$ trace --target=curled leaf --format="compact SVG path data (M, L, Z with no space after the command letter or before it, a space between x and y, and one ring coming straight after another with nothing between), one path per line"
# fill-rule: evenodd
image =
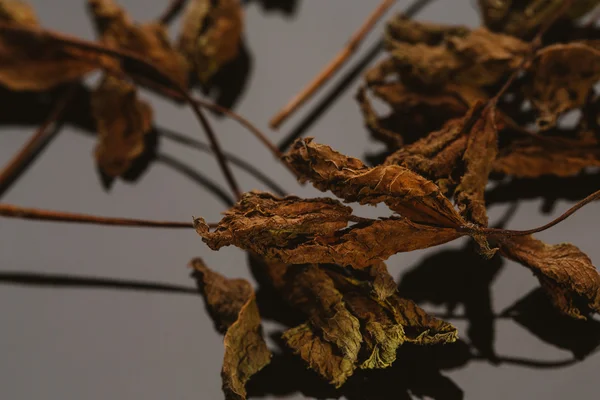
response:
M531 81L528 88L528 97L539 114L537 123L542 128L549 128L555 125L559 115L569 110L582 106L585 102L593 86L600 78L600 51L583 43L571 43L567 44L558 44L544 48L538 52L529 71L531 75Z
M313 143L312 138L296 141L289 153L283 158L298 173L301 181L310 181L320 191L330 190L337 196L348 202L358 202L362 204L375 204L383 202L391 209L412 220L422 222L431 222L447 226L461 226L464 222L450 202L435 184L406 168L396 165L380 166L372 168L367 167L358 159L346 156L333 150L328 146Z
M512 142L509 146L500 150L497 158L493 163L493 171L521 178L535 178L547 175L552 175L562 177L572 176L577 174L587 167L600 166L600 147L596 140L578 139L563 137L532 137Z
M26 2L18 0L0 0L0 21L5 22L9 22L34 27L39 25L37 17L33 8Z
M107 60L102 56L96 53L66 46L50 39L45 35L38 34L36 29L38 25L37 19L32 9L24 3L4 0L0 2L0 23L9 23L29 28L32 30L12 31L1 31L0 36L0 84L13 91L45 91L61 84L78 80L88 73L107 64Z
M112 177L120 176L128 170L134 160L144 152L144 137L152 130L152 110L148 104L138 99L135 86L127 82L114 77L106 76L91 97L92 112L96 123L98 134L98 143L95 150L95 155L98 165L105 174Z
M332 235L338 230L346 227L352 212L350 207L344 206L335 200L326 198L310 199L305 200L294 196L279 198L268 193L255 191L244 194L241 200L232 208L226 212L224 217L214 232L209 232L198 219L195 228L213 250L233 244L254 251L259 254L264 254L269 251L270 246L284 247L297 241L303 240L307 237L320 235L327 236Z
M533 33L538 31L539 27L560 10L564 3L563 0L480 0L478 2L486 25L494 30L503 32L514 36L521 37L529 36ZM599 3L598 0L578 0L570 4L565 16L575 19L590 11Z
M600 275L588 257L574 245L566 243L554 245L549 245L531 236L516 236L501 239L501 251L504 256L521 263L530 269L537 277L546 293L551 299L555 307L563 313L577 319L585 319L590 312L600 312Z
M171 44L164 26L155 22L144 24L137 24L132 21L125 11L112 0L88 0L89 6L102 41L111 46L128 50L148 59L171 79L183 87L187 86L188 72L188 66L185 59Z
M214 231L210 232L208 225L200 218L195 220L196 230L206 244L214 250L232 244L245 250L253 251L269 260L290 264L321 263L333 263L356 268L364 268L386 259L395 253L430 247L453 240L465 234L457 229L425 225L413 222L401 217L378 220L368 220L344 229L350 220L350 209L331 199L311 199L305 200L290 196L279 200L272 195L252 192L246 194L226 215Z
M201 83L206 83L222 66L237 57L241 44L241 36L243 28L243 11L239 0L221 0L217 1L205 0L190 0L183 17L182 28L179 39L179 48L192 65Z
M309 323L305 323L285 331L282 337L290 348L304 360L308 365L312 369L327 380L336 387L340 387L354 371L355 367L353 362L336 352L333 346L315 334Z
M450 82L481 86L494 84L508 72L516 68L529 49L528 44L516 38L506 35L491 32L482 27L471 31L465 27L447 26L412 21L400 16L391 23L386 44L398 70L405 81L422 85L433 86Z
M224 339L225 354L221 374L223 382L223 389L226 400L241 400L246 399L246 391L245 386L248 380L270 362L271 355L263 338L259 312L257 306L254 292L247 281L240 279L228 279L208 268L201 259L197 258L191 261L190 266L194 268L208 308L219 326L226 331Z
M467 220L486 227L488 222L484 196L489 174L498 151L497 139L498 134L495 119L495 109L487 111L482 115L471 129L463 157L465 171L455 192L456 203L461 214Z

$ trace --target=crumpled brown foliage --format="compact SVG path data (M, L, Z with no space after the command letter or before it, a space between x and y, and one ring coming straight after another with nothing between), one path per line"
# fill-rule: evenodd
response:
M559 11L560 7L564 5L564 0L480 0L478 1L485 24L491 29L519 37L526 37L537 31L541 25ZM566 11L566 17L574 19L584 15L598 5L599 0L578 0L573 2Z
M185 58L181 53L177 51L171 43L165 26L156 22L141 24L134 23L123 8L119 7L113 0L88 0L89 7L95 22L96 28L103 42L110 46L127 50L146 58L155 65L167 76L182 87L186 87L189 73L189 67Z
M383 202L392 210L416 222L433 223L451 227L464 225L464 221L456 211L451 203L442 193L437 185L411 170L398 165L380 166L369 168L356 158L346 156L333 150L328 146L314 143L311 138L297 140L284 159L297 173L301 182L309 181L318 189L322 191L330 190L338 197L347 202L355 202L373 205Z
M542 49L538 52L529 70L531 81L527 89L527 96L539 113L537 122L540 127L546 129L554 126L558 117L565 112L584 105L594 85L600 78L600 51L583 43L569 43L549 46Z
M484 195L490 172L498 151L498 132L495 120L496 116L493 108L484 112L471 129L463 156L464 172L454 194L459 211L466 220L482 226L488 226L488 220Z
M373 77L369 78L369 73L378 74L382 64L376 66L365 74L367 86L360 89L356 97L365 120L366 124L375 138L387 144L390 149L400 148L407 141L425 136L430 132L440 130L450 119L462 117L472 107L479 102L487 99L487 94L477 87L450 83L432 88L413 88L402 83L400 79L389 81L377 81ZM390 107L391 111L389 115L381 116L376 113L369 99L369 94L384 102ZM389 128L384 125L394 125Z
M302 199L292 196L281 199L267 193L251 192L243 195L242 199L234 207L227 211L225 216L212 233L202 218L195 218L195 229L211 249L217 250L224 246L233 245L256 253L271 261L277 261L289 264L322 263L334 263L361 269L386 259L395 253L430 247L453 240L465 234L452 228L434 227L413 222L406 218L398 217L362 222L346 228L351 219L351 209L332 199L325 198L311 199Z
M437 24L417 22L400 15L388 24L386 43L390 56L394 60L395 68L400 71L403 81L427 86L444 84L448 82L465 83L469 85L484 86L494 84L507 73L518 67L529 48L528 44L511 36L494 33L483 27L472 30L459 26L445 26Z
M201 83L205 83L224 65L237 57L241 44L244 14L239 0L220 0L216 2L209 0L190 0L183 17L182 28L179 39L179 48L191 64Z
M545 291L559 311L574 318L584 319L592 312L600 312L600 275L587 255L575 246L567 243L549 245L531 236L507 237L501 240L501 251L504 256L519 262L531 269L537 277Z
M88 73L104 65L106 61L103 57L97 54L78 49L70 48L39 36L14 32L2 31L0 35L0 84L12 90L19 91L45 91L61 84L78 80ZM34 28L39 26L37 18L32 8L24 3L15 1L0 0L0 23L14 24Z
M521 178L534 178L549 175L564 177L576 175L587 167L600 166L600 145L595 138L547 137L531 137L512 142L508 147L501 150L493 164L493 170L508 175Z
M395 360L397 348L404 343L428 344L451 343L457 339L456 327L428 315L411 301L400 298L396 290L387 293L385 298L378 297L373 283L343 273L335 266L307 265L288 266L283 264L271 263L266 267L276 288L291 305L298 308L307 315L308 321L285 332L283 338L293 351L306 361L311 368L338 388L359 367L365 369L389 367ZM372 272L380 277L374 281L393 281L384 264L380 263Z
M226 400L244 400L247 395L245 386L249 379L267 365L270 361L271 355L263 338L260 317L253 289L247 280L240 279L229 279L209 269L201 259L197 258L190 262L205 299L207 307L221 331L225 332L224 343L225 351L222 371L223 389Z
M116 77L106 76L91 96L92 113L95 120L98 134L98 143L95 150L96 161L103 172L109 176L114 177L120 176L128 170L134 160L144 152L144 138L152 129L153 111L147 103L138 99L136 87L131 84Z

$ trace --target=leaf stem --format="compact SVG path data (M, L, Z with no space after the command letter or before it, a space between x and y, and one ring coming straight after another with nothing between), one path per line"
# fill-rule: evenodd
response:
M150 220L124 218L104 217L92 215L56 211L22 207L4 203L0 203L0 215L1 217L61 222L67 222L89 224L118 226L141 227L172 228L193 228L193 222L188 222L156 221ZM209 224L209 226L216 226L216 224Z
M542 226L533 229L525 230L510 230L494 228L472 227L464 227L459 230L461 231L483 234L487 236L522 236L534 234L548 229L563 221L572 215L581 208L593 201L600 199L600 190L598 190L577 203L557 218Z
M393 4L396 0L383 0L369 16L357 32L354 33L347 44L304 89L289 101L270 121L270 125L273 129L277 129L291 114L303 104L330 78L339 70L356 50L365 37L373 28L378 21Z
M48 117L37 130L35 133L13 157L4 168L0 172L0 193L9 182L13 181L26 164L32 160L41 148L56 131L52 132L49 128L61 119L68 105L73 98L76 92L77 87L73 83L57 101Z

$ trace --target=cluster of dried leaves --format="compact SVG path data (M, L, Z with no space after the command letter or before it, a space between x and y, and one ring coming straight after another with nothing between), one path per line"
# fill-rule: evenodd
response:
M405 344L432 345L456 342L457 328L426 313L412 301L402 297L384 262L392 255L439 245L468 235L483 259L504 256L530 268L558 311L576 319L586 319L590 313L600 312L600 275L587 256L572 244L546 244L531 235L562 220L526 232L489 228L485 195L491 175L515 177L570 176L600 165L599 98L593 89L600 76L600 41L588 37L575 20L595 7L599 1L479 1L485 25L476 29L417 22L400 15L389 21L384 38L388 57L367 72L357 98L366 123L374 138L386 144L389 152L380 164L371 166L309 139L298 139L282 160L300 179L339 198L279 197L259 191L245 193L213 230L201 217L193 220L196 231L213 251L233 244L259 259L273 287L288 304L305 316L304 322L283 332L283 340L313 371L338 388L358 369L383 369L395 362L398 348ZM0 84L14 91L45 92L59 85L76 83L91 71L102 70L103 76L91 94L91 109L99 137L95 156L102 173L112 178L124 175L145 151L146 136L152 131L153 113L149 104L138 97L138 85L143 85L175 100L190 100L187 90L196 80L206 86L215 73L239 54L244 17L238 0L193 0L188 3L177 43L170 41L164 21L137 24L113 0L88 0L89 7L99 38L99 43L81 41L41 29L32 8L18 1L0 0ZM199 258L190 263L218 330L224 334L225 353L222 371L224 393L227 399L245 399L247 381L270 362L271 354L263 338L258 306L253 288L247 280L227 278L209 269ZM363 205L385 204L391 212L387 218L371 219L359 217L341 201ZM559 122L563 114L578 109L581 115L574 128L564 129ZM371 102L373 97L390 106L390 115L380 116ZM600 197L594 193L572 210ZM201 112L196 113L206 128Z
M283 158L303 182L309 182L322 191L329 191L343 201L369 205L384 203L392 213L388 218L368 219L353 216L352 209L331 198L304 199L292 196L282 198L261 192L247 192L212 231L202 218L195 219L196 230L211 250L233 245L264 258L270 279L289 304L306 314L306 322L283 333L283 340L311 368L337 388L357 369L387 368L395 361L396 349L404 343L429 344L450 343L458 339L455 327L432 317L398 293L383 261L396 253L424 249L470 235L482 257L489 258L498 253L531 269L558 311L577 319L586 319L590 313L600 312L600 275L588 257L572 244L547 244L530 235L544 228L524 232L488 228L485 194L490 174L515 177L568 176L600 165L600 139L597 123L597 98L592 88L600 77L598 45L594 40L578 39L575 24L551 42L540 45L541 34L528 43L532 33L548 29L558 14L562 24L587 12L598 2L580 2L566 14L562 2L543 2L548 8L534 9L539 2L492 2L480 1L486 25L476 29L416 22L399 15L388 22L385 41L389 56L365 74L365 84L356 95L372 136L388 145L389 153L380 165L368 166L358 159L340 153L309 138L298 140ZM558 123L562 115L577 108L583 113L574 129L564 130ZM374 96L391 107L391 114L380 118L369 97ZM530 104L533 110L527 111L524 103Z
M77 82L92 71L102 70L105 74L91 94L91 107L98 134L98 142L95 155L100 171L110 179L124 175L145 151L145 136L152 132L153 114L150 104L139 98L137 86L132 80L141 82L154 89L163 87L185 89L197 81L203 85L209 84L211 78L221 67L235 58L239 51L243 26L243 11L238 0L217 1L199 0L189 2L185 10L179 38L174 42L168 37L166 25L160 21L137 23L114 0L88 0L88 8L99 38L99 46L42 30L33 9L25 3L17 0L0 0L0 84L14 91L44 92L60 85ZM157 71L149 71L144 61L156 67ZM109 53L115 49L117 56ZM164 95L170 92L158 91Z

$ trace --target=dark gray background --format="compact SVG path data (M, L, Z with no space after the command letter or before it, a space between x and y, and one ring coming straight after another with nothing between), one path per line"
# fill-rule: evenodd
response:
M7 399L221 399L220 371L223 353L222 338L214 329L199 296L189 293L17 285L2 280L0 288L0 397ZM185 264L193 257L200 256L212 267L228 276L250 278L245 253L231 246L216 253L207 248L193 231L101 227L0 219L0 274L27 272L160 283L195 288ZM193 214L214 222L228 206L214 194L163 162L155 162L135 185L118 181L108 193L100 186L92 156L94 138L67 126L16 184L3 196L2 201L27 206L115 216L178 220L190 220ZM250 76L236 110L267 130L267 120L329 61L379 2L362 0L312 1L299 1L293 16L274 10L267 12L255 1L247 5L245 39L252 61ZM596 398L599 356L593 355L583 361L563 368L532 368L508 362L496 366L484 360L472 360L460 368L442 372L471 399ZM361 80L355 80L312 126L308 134L342 152L359 157L382 149L381 145L369 140L353 97ZM286 191L303 196L323 195L309 186L301 187L248 132L231 120L211 118L225 149L243 158L278 182ZM504 358L556 361L573 359L572 353L540 340L514 321L505 318L496 320L495 351ZM572 241L595 260L600 259L596 229L600 225L599 204L592 204L559 226L538 236L550 243ZM94 33L85 11L85 1L55 1L31 0L44 26L90 39ZM522 267L507 261L491 286L494 310L498 313L538 286L535 278ZM227 186L211 155L162 139L159 152L177 160L227 191ZM205 143L204 136L191 111L144 93L154 106L156 122ZM417 18L476 26L480 23L472 1L437 0L423 10ZM268 132L272 141L281 141L338 83L370 49L383 31L380 23L344 70L278 132ZM551 214L541 213L542 199L534 198L520 202L508 228L530 228L544 223L568 208L571 202L559 199ZM6 163L36 128L9 127L0 133L0 164ZM167 1L119 1L139 22L157 17ZM399 278L431 254L432 250L394 256L388 263L392 274ZM244 190L268 188L242 168L233 168ZM499 219L510 205L505 203L491 206L491 221ZM385 208L360 209L362 215L385 215ZM465 319L452 319L467 342ZM410 2L400 0L393 10L404 10ZM267 333L278 329L277 323L265 322ZM461 241L442 247L455 250L465 244ZM425 304L428 308L442 313L445 309ZM447 268L460 268L449 259ZM298 393L288 398L304 398Z

